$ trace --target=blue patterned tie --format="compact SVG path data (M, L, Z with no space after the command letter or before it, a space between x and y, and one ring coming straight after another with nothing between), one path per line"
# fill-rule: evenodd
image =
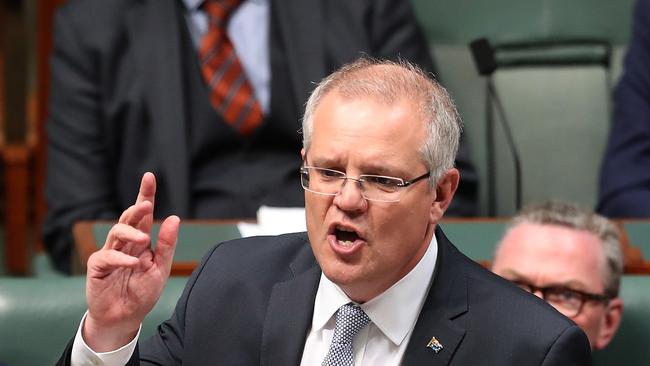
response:
M354 366L354 357L352 344L354 339L358 332L368 324L370 320L364 311L357 305L349 303L340 307L336 314L336 324L332 341L328 352L321 366Z

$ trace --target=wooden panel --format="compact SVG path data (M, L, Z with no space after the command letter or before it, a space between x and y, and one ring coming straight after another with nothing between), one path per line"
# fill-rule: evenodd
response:
M171 274L177 276L185 276L190 274L207 251L220 242L242 237L237 227L237 221L229 220L183 220L180 225L178 242L172 266ZM111 221L83 221L75 223L73 229L77 258L73 264L74 273L86 273L86 264L90 255L102 247L109 232L115 222ZM157 237L160 222L155 222L152 231L152 239Z
M5 169L4 173L5 177L5 245L7 273L25 275L30 273L31 251L28 234L28 204L29 200L28 189L29 174L28 170L29 152L24 146L4 146L2 150L2 156Z

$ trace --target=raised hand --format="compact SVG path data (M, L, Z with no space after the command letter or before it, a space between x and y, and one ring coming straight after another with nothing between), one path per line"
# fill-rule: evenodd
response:
M169 216L161 225L155 250L151 246L151 233L156 185L153 173L144 173L136 203L124 211L119 220L110 230L103 248L92 255L88 260L86 292L88 307L88 313L82 332L85 342L96 352L104 352L114 350L126 344L133 339L143 319L151 310L159 298L169 275L175 249L180 219L176 216Z

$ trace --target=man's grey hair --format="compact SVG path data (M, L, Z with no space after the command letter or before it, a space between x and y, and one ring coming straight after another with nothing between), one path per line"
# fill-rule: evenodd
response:
M543 202L527 205L520 213L513 217L508 225L508 229L523 223L528 223L544 225L556 225L592 233L600 239L606 266L603 275L606 296L617 297L620 289L620 282L623 271L623 255L620 242L620 234L616 225L609 219L571 203L553 200Z
M432 188L448 169L453 168L458 148L462 125L456 108L448 92L421 69L406 61L394 62L363 57L341 68L321 81L310 95L302 122L303 144L305 151L309 150L312 135L314 114L325 95L335 92L342 98L351 99L372 98L386 104L395 104L404 100L413 101L417 107L416 113L426 120L426 138L419 150L421 158L431 175L430 184Z

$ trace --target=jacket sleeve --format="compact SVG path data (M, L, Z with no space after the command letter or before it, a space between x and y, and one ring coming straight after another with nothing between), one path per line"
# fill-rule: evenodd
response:
M76 8L65 6L56 14L53 53L51 59L51 85L49 107L49 119L47 123L47 172L45 192L48 206L48 212L42 229L44 244L56 267L61 271L70 272L71 254L73 244L71 228L74 222L83 219L112 219L118 216L114 187L115 183L105 140L105 133L102 129L102 87L103 80L99 77L100 59L98 52L88 46L86 24L78 20L85 15ZM76 2L70 5L80 5Z
M601 169L598 212L610 217L650 217L650 181L650 67L650 0L639 0L634 11L634 22L632 38L624 64L624 73L615 91L613 120L610 132L608 144Z

